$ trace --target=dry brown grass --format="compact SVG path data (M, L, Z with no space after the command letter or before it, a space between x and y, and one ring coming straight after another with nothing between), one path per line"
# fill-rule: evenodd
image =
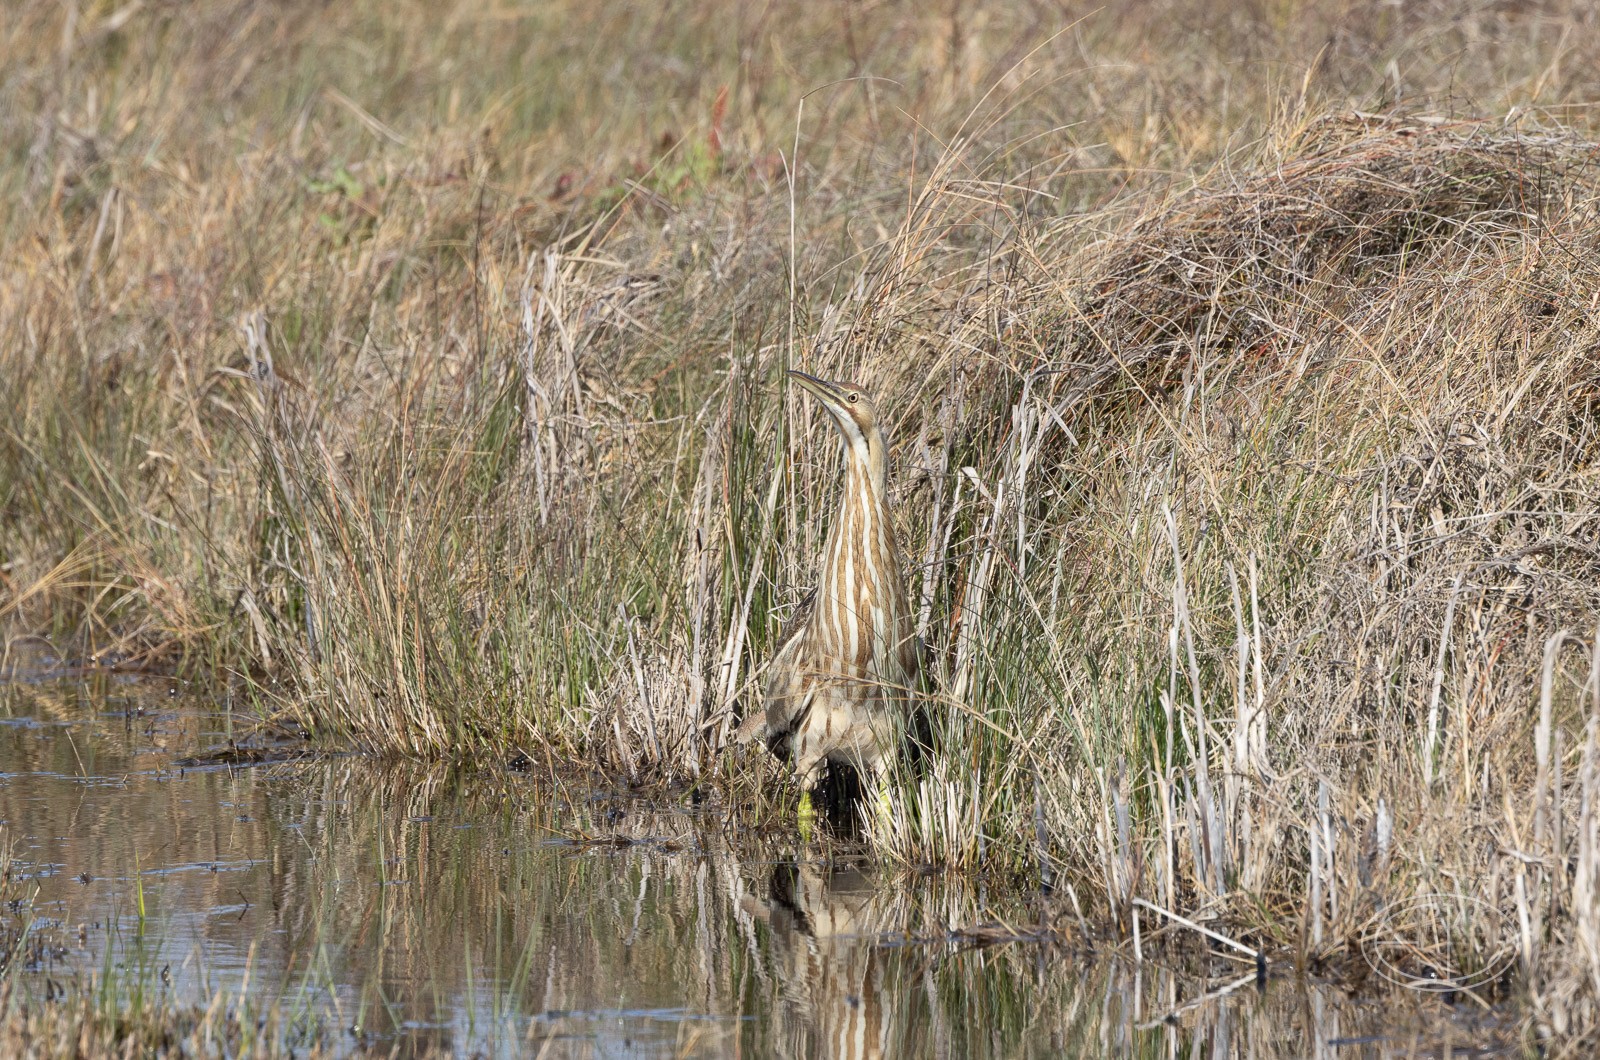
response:
M1385 910L1436 909L1457 935L1415 945L1437 971L1515 952L1541 1034L1589 1034L1600 969L1594 746L1596 280L1593 14L1583 5L1138 5L1126 13L681 5L644 19L628 4L505 9L464 1L438 14L419 5L26 6L1 32L0 374L15 414L0 430L0 622L68 657L100 652L246 678L261 698L333 740L422 755L584 758L644 779L708 782L763 819L785 803L772 766L723 746L824 533L832 444L777 384L788 364L860 379L889 410L900 503L924 626L939 654L941 750L925 775L903 778L871 832L885 858L1048 878L1133 932L1137 898L1333 964L1416 932Z

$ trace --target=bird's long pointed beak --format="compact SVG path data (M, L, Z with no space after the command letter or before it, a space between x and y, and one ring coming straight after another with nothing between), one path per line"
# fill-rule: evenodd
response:
M804 390L816 397L829 407L837 407L843 404L843 395L830 383L818 377L796 369L790 369L787 374Z

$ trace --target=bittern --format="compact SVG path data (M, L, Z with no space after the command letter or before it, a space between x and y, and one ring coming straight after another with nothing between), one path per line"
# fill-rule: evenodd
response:
M883 762L905 743L914 713L913 694L920 668L920 644L915 635L888 498L888 464L886 446L872 399L855 383L827 381L797 370L788 375L829 414L842 439L845 469L839 502L829 531L817 587L784 628L768 668L764 712L755 713L742 724L737 737L744 743L764 735L768 747L781 759L790 759L803 791L810 792L830 762L853 765L864 784L880 774Z

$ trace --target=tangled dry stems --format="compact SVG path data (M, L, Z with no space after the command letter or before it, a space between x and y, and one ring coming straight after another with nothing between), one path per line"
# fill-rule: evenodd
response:
M60 87L116 69L117 30L7 83L13 156L12 270L0 285L1 362L19 417L0 437L0 612L12 631L48 638L59 655L95 650L222 675L333 740L422 755L598 759L640 780L675 778L723 788L766 817L786 799L772 763L725 749L780 619L809 583L834 471L827 434L775 384L790 363L863 381L890 413L900 506L924 632L937 651L941 753L869 827L885 858L1047 877L1132 930L1136 896L1330 959L1366 944L1386 911L1449 894L1463 926L1427 958L1443 968L1512 943L1547 1030L1590 1030L1597 972L1592 645L1596 623L1594 147L1577 130L1531 120L1464 123L1317 108L1314 92L1250 85L1246 137L1168 101L1133 103L1126 68L1089 68L1060 41L987 53L940 22L872 26L945 74L908 88L917 110L957 117L885 161L853 145L882 142L885 117L868 90L809 113L831 133L793 157L795 110L775 72L734 92L737 136L717 114L672 113L671 150L638 152L604 136L584 168L539 170L547 145L450 123L397 125L407 91L357 102L354 76L259 125L288 130L234 156L229 172L143 170L131 162L205 128L142 81L117 98L130 124ZM252 9L230 37L223 16L162 32L233 42L182 72L196 98L231 100L239 55L278 46L304 31ZM1372 69L1384 26L1352 16L1313 75ZM1209 98L1228 66L1198 53L1174 64L1172 99ZM1040 100L1070 72L1084 84L1081 141ZM427 88L424 38L398 32L378 49ZM498 66L510 45L467 19L449 24ZM1459 18L1436 46L1455 55L1496 17ZM1093 56L1134 54L1116 33L1066 42ZM290 98L299 73L266 63L266 85ZM685 41L718 33L710 8L681 27ZM1128 33L1162 41L1160 12L1142 12ZM371 36L370 11L353 5L339 31ZM15 40L60 29L36 11ZM123 40L161 61L162 35ZM784 32L822 32L785 10ZM538 192L505 190L537 170Z

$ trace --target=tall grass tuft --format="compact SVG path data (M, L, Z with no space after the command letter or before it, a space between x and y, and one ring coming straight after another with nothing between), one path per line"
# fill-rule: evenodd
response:
M1247 11L1176 0L1074 22L1021 11L744 9L716 2L645 19L624 3L512 13L464 0L442 11L360 2L316 12L230 4L202 10L27 7L0 41L0 374L12 416L0 428L0 614L8 669L25 649L228 676L331 743L427 757L514 757L720 791L743 821L769 823L792 799L773 763L728 747L779 625L812 581L838 467L825 425L781 387L785 367L860 380L887 412L899 512L932 673L933 761L897 777L866 831L885 860L1049 882L1077 908L1141 934L1186 920L1313 965L1361 966L1405 984L1497 985L1512 951L1543 1033L1591 1033L1599 974L1594 863L1597 364L1596 152L1588 110L1596 56L1577 3L1438 14L1443 7Z

